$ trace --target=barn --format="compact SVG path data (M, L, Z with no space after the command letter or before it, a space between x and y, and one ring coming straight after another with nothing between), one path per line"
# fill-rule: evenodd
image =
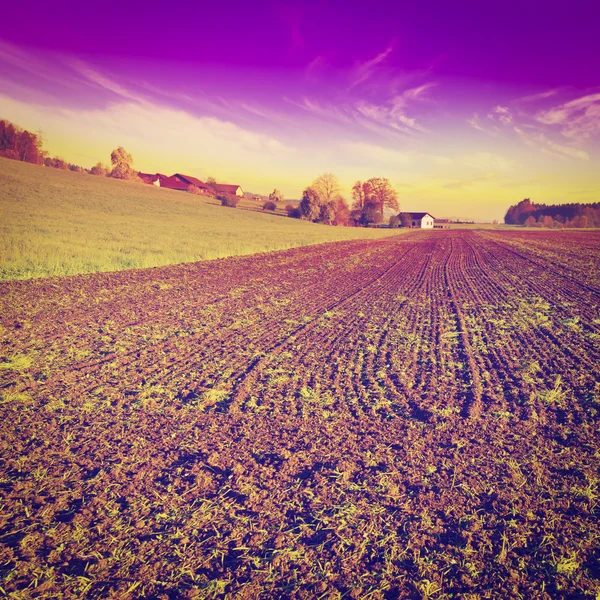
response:
M399 214L400 219L402 223L407 221L410 223L410 227L416 228L433 229L435 220L433 216L426 212L405 212Z

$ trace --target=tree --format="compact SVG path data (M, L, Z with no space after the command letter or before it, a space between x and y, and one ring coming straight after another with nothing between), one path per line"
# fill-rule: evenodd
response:
M389 219L389 224L391 228L398 228L400 225L400 219L398 215L391 215Z
M111 161L112 167L111 177L119 179L124 179L128 180L135 179L137 175L132 166L133 162L132 156L123 147L119 147L111 153Z
M345 226L349 224L350 218L350 210L348 205L345 199L340 195L334 200L333 204L334 216L333 220L333 224L337 226Z
M379 204L372 202L368 202L365 207L363 211L363 217L365 224L378 224L383 222L383 213L380 208Z
M269 200L272 202L283 202L284 198L282 193L277 189L273 189L275 190L270 194L269 195Z
M211 186L216 184L217 183L215 178L211 176L207 178L206 183Z
M372 178L367 181L369 188L369 200L378 206L380 211L383 213L385 208L389 208L397 211L399 210L398 197L396 192L387 178Z
M318 193L311 187L309 187L304 190L302 199L299 206L300 211L303 217L304 218L310 221L316 221L319 219L321 208L321 204Z
M322 223L328 224L332 224L335 218L335 205L334 201L333 201L326 204L322 205L321 204L318 221Z
M412 223L410 215L406 213L402 213L398 216L400 217L401 226L409 228L409 226L410 228Z
M366 217L366 209L370 196L370 188L368 182L356 181L352 188L352 210L351 215L356 224L363 225L363 226L367 224Z
M554 226L554 221L552 217L548 215L546 215L540 218L542 218L542 223L543 227L548 228L553 228Z
M339 196L341 189L338 178L333 173L326 173L316 178L311 187L317 196L321 205L325 205L335 200Z
M43 164L46 154L42 147L44 142L42 137L21 128L5 120L0 120L0 155L11 159L18 160L35 164Z
M100 162L99 162L89 170L92 175L101 176L106 176L108 173L109 169L106 167Z
M46 166L51 166L57 169L66 170L68 169L68 165L66 161L60 157L54 157L53 159L49 159L51 160L51 164L48 165L46 162L48 160L47 158L45 162Z
M353 210L352 214L355 221L363 225L382 222L385 208L390 208L398 211L398 201L397 194L387 178L371 178L365 182L357 181L352 188Z
M524 225L527 227L532 227L537 223L535 218L534 216L530 216L525 220Z

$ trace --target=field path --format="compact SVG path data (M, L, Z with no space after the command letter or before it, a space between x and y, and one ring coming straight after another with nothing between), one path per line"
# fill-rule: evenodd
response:
M18 597L239 598L557 597L576 598L600 594L600 531L598 483L600 479L600 233L450 231L416 231L387 239L342 242L243 257L144 270L0 283L0 592Z

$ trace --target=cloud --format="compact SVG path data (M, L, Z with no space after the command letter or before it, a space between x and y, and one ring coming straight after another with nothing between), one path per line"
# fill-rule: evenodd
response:
M351 76L350 87L351 89L370 79L380 64L384 62L387 57L393 50L393 46L391 44L388 48L373 58L357 65L357 66L351 73L350 78Z
M514 101L516 103L530 103L535 102L549 98L556 95L565 88L555 88L542 92L525 96L519 98Z
M429 82L415 88L408 89L403 93L403 97L410 100L423 100L428 98L427 93L429 90L437 86L438 84L434 82Z
M96 70L86 63L76 59L72 59L70 63L73 69L85 78L86 82L93 86L113 93L123 98L135 101L139 103L144 103L148 100L144 97L132 92Z
M375 104L364 101L357 102L354 108L359 114L380 124L400 132L411 135L417 132L422 133L429 133L430 131L419 122L415 116L409 116L408 111L419 102L428 100L427 91L436 86L436 83L430 82L417 87L409 89L391 99L392 100L384 104Z
M540 124L558 127L563 136L575 142L582 142L600 134L600 92L584 96L539 112L534 117Z
M570 157L585 160L589 160L589 155L586 151L570 146L565 146L554 141L542 132L534 130L529 133L525 132L522 128L515 126L514 130L522 141L530 147L539 149L545 153L549 153L560 158Z
M519 108L515 111L508 106L498 105L491 109L482 121L477 113L467 121L471 127L488 135L496 137L515 134L522 143L541 152L563 159L568 158L583 160L589 160L589 153L580 146L600 133L600 93L591 94L541 110L533 111ZM515 100L514 104L526 102L532 103L554 97L560 91L556 89Z
M498 105L488 114L488 119L499 123L502 125L511 125L513 122L513 117L510 110L506 107Z
M474 113L473 117L467 119L467 123L472 127L477 130L493 137L498 137L500 134L500 130L497 126L484 124L477 113Z
M33 75L39 77L49 80L53 80L54 74L43 61L7 42L0 40L0 61L4 63Z

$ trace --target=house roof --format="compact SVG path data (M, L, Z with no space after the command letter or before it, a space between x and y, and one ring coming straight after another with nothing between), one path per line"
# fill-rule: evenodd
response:
M237 190L237 189L241 189L241 186L232 184L212 184L212 186L216 191L225 193L230 194L235 194Z
M200 180L192 176L180 174L181 173L175 173L172 177L181 179L188 183L189 185L193 185L202 188L208 188L209 186Z
M168 178L166 175L159 173L154 174L138 172L138 176L146 183L153 183L160 179L161 183Z
M170 176L161 181L161 187L165 187L170 189L183 190L188 190L190 185L188 182L181 180L174 176Z
M138 175L143 181L147 183L151 183L157 180L157 179L161 179L159 174L152 174L139 172Z
M410 218L415 220L419 220L423 218L427 215L433 218L433 217L430 213L426 212L402 212L398 215L400 216L402 215L406 215Z

